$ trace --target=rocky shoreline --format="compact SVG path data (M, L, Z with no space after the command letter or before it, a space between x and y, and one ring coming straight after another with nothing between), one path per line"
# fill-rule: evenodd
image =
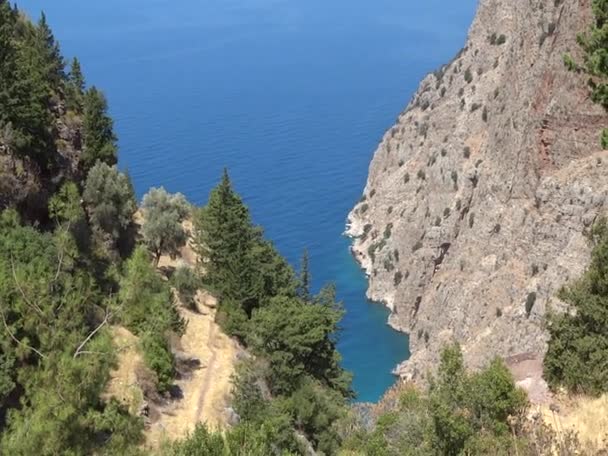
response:
M560 287L583 272L591 251L585 233L597 217L607 210L608 184L605 177L608 155L599 145L598 135L606 120L603 110L589 100L585 77L567 71L563 63L564 52L577 52L576 36L591 20L590 1L582 0L546 4L481 0L464 49L448 64L424 78L412 100L383 138L372 160L363 196L348 216L346 234L353 239L351 251L369 278L368 298L390 308L389 325L410 335L411 358L396 369L400 377L421 382L436 364L441 347L448 342L459 341L469 367L479 368L495 356L542 359L546 348L545 315L548 310L561 311L565 307L555 296Z

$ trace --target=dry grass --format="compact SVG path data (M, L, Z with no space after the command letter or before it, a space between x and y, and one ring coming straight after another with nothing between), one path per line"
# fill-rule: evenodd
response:
M197 312L192 311L181 305L178 310L188 322L185 333L179 342L181 351L201 361L201 367L192 371L188 378L181 379L176 382L182 393L183 397L159 409L160 417L149 428L146 433L146 447L157 448L164 441L183 437L194 428L197 423L207 423L211 428L220 429L228 426L226 409L230 404L232 385L231 379L234 372L239 348L237 343L226 335L215 321L217 299L204 290L200 290L195 297ZM162 255L158 267L163 273L170 273L181 265L193 267L197 264L197 258L190 241L181 249L179 257L173 259ZM184 228L188 233L192 233L192 223L188 220L183 223Z
M216 429L228 426L225 408L229 406L229 400L232 387L231 378L234 370L238 349L237 344L223 333L215 321L215 309L208 308L203 315L181 307L180 312L188 321L187 331L181 339L182 350L201 361L201 367L193 371L191 377L176 382L183 395L182 399L175 401L160 409L160 419L151 425L147 433L147 446L155 448L164 440L173 440L184 436L193 429L197 423L206 423L211 427Z
M576 432L581 443L584 445L598 448L605 442L608 437L608 393L598 398L560 396L555 399L553 408L556 412L552 412L549 405L544 405L540 407L540 411L546 423L559 433L564 433L568 431L572 431Z
M117 367L111 372L109 381L104 394L104 399L114 398L127 407L130 413L135 414L139 413L140 408L143 402L143 393L138 383L137 374L140 368L144 365L142 355L139 350L139 339L124 327L115 326L111 328L114 343L118 351Z

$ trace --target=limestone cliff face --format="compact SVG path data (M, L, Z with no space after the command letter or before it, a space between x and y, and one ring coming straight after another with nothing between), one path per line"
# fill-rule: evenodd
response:
M421 380L436 361L443 342L459 340L470 367L478 367L492 357L542 357L547 346L543 319L547 309L562 307L555 295L562 285L583 272L591 251L584 233L608 204L608 154L599 148L599 131L608 121L604 112L589 100L585 77L566 71L562 55L570 50L577 57L576 35L591 21L590 0L481 0L464 49L452 62L424 79L408 107L385 134L372 160L364 196L349 215L349 234L355 237L353 252L369 275L369 298L384 302L392 310L391 325L410 334L412 358L397 369L402 376Z
M0 128L0 210L10 207L19 208L21 213L34 220L46 212L49 197L66 178L75 179L81 178L78 166L80 156L82 152L82 118L66 110L64 97L62 93L51 100L51 112L54 122L51 134L55 141L55 148L52 152L52 165L45 169L29 157L18 155L9 146L11 133L8 127Z

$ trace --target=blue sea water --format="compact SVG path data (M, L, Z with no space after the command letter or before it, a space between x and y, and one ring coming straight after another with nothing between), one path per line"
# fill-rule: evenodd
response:
M379 139L407 103L422 76L450 59L462 46L477 0L179 0L100 0L22 0L18 3L36 20L43 8L66 56L79 56L89 82L105 90L120 140L120 166L129 170L139 197L151 186L164 186L172 192L183 192L191 201L203 204L211 187L217 183L223 167L228 167L236 187L251 209L255 222L265 227L267 235L293 264L297 264L303 248L309 249L315 288L333 280L347 311L339 344L344 366L354 373L354 387L360 401L376 401L393 382L392 368L409 356L407 336L387 327L387 310L365 300L366 279L348 252L349 240L342 236L348 211L360 197L373 151Z

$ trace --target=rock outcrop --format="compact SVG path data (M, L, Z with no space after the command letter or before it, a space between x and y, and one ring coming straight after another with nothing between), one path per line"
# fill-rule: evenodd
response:
M66 110L64 97L62 93L51 100L51 112L54 124L51 133L55 142L53 150L48 152L51 156L51 163L44 167L29 157L17 154L9 145L11 141L11 128L7 126L0 128L0 210L10 207L18 208L23 215L34 220L45 214L50 196L67 179L82 179L78 166L82 148L81 132L82 128L82 119L73 113Z
M468 364L475 369L496 355L511 359L542 357L546 349L545 315L549 308L560 310L563 306L555 296L561 285L582 274L591 253L585 233L606 207L608 190L608 154L599 147L599 132L608 120L602 109L590 101L585 77L566 70L562 58L566 51L580 57L575 35L591 22L591 0L522 1L481 0L465 46L453 61L425 78L405 111L385 134L373 158L364 195L349 216L348 233L354 237L353 253L369 275L369 298L384 302L391 310L390 325L409 333L412 357L396 370L403 377L421 381L437 360L442 343L459 340Z

